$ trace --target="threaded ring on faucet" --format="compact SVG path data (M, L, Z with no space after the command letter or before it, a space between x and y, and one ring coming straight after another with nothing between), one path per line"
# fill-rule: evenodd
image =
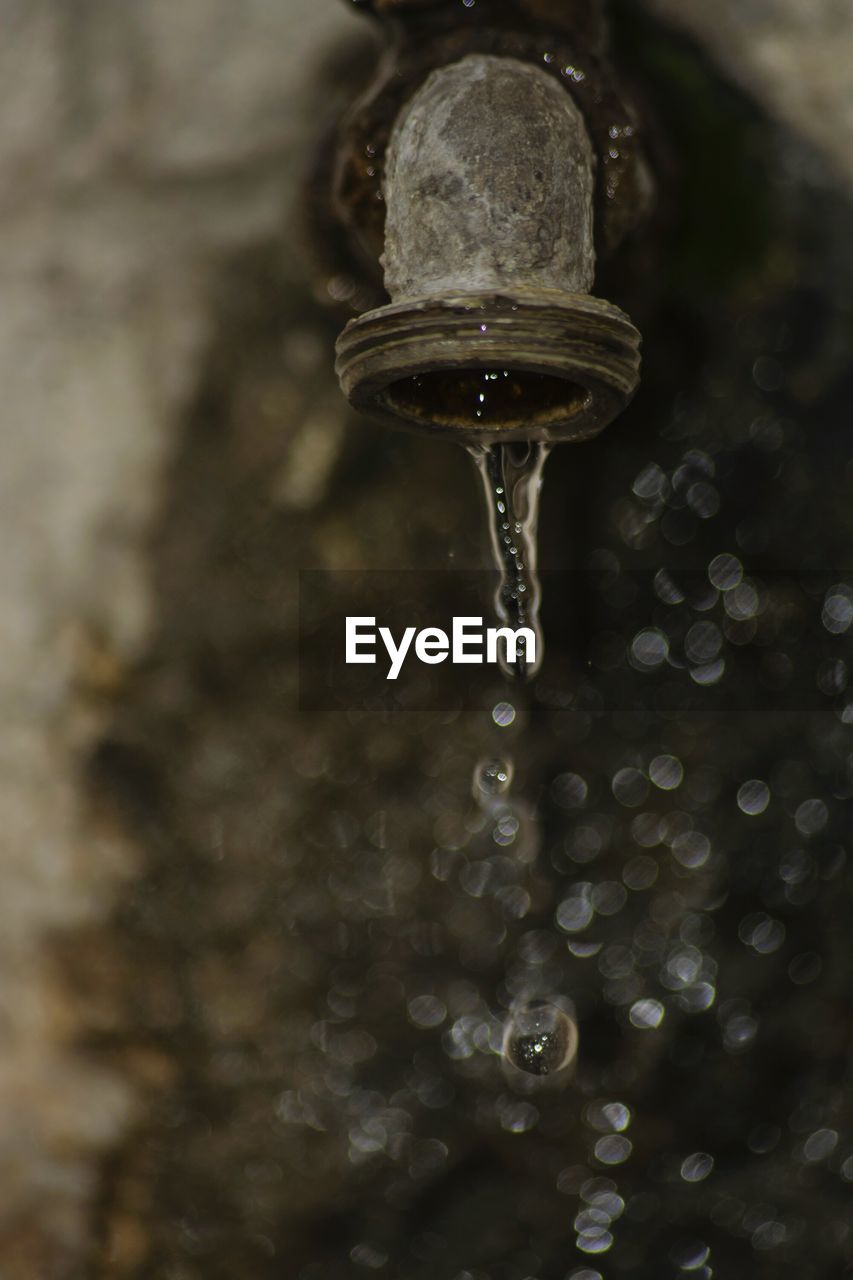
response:
M596 297L547 289L526 289L512 292L420 298L392 304L370 311L350 322L338 339L336 368L344 393L355 409L399 428L443 434L461 441L579 441L595 436L623 411L639 384L640 333L618 307Z

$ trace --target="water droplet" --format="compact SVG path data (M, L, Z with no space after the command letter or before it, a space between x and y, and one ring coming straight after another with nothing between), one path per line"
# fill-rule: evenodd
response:
M749 1048L756 1036L758 1029L758 1021L747 1013L730 1018L725 1027L724 1040L725 1047L731 1051L736 1051Z
M770 801L770 790L766 783L757 779L753 779L742 784L737 793L737 800L738 806L744 814L751 816L758 816L766 810Z
M530 1077L549 1077L563 1071L573 1062L577 1052L578 1034L576 1023L563 1010L548 1002L533 1002L514 1011L507 1021L503 1042L504 1061L512 1068Z
M669 643L667 637L658 628L647 628L637 633L633 639L630 650L631 663L640 671L646 671L658 668L666 661L669 651Z
M557 805L564 809L570 810L584 807L588 794L588 786L586 782L580 775L573 773L565 773L558 776L551 785L551 794Z
M708 576L712 585L719 590L725 592L729 591L740 585L743 577L743 568L739 559L734 555L723 553L715 557L711 562L708 569Z
M672 853L676 860L684 867L691 870L703 866L708 860L711 850L710 842L704 834L694 831L688 831L677 836L672 843Z
M601 1163L610 1166L624 1163L630 1156L634 1147L629 1139L619 1134L599 1138L595 1144L594 1151L595 1158Z
M681 1169L681 1176L684 1181L691 1183L699 1183L709 1176L715 1164L712 1156L703 1152L697 1152L687 1156L682 1162Z
M718 628L714 623L706 621L694 624L688 632L685 641L685 654L690 662L699 665L705 665L711 663L716 659L722 644L722 636Z
M589 959L597 955L601 951L603 943L599 942L583 941L575 939L569 939L567 942L567 948L572 955L580 959Z
M622 877L625 884L630 890L641 891L650 887L654 884L658 877L659 871L658 865L655 859L646 855L639 855L628 861L623 870Z
M560 904L556 912L556 919L559 927L568 933L580 932L590 924L594 915L594 911L590 898L590 891L588 887L583 893L577 891L580 886L576 886L576 892Z
M699 481L690 486L687 493L688 506L702 519L709 519L718 513L720 506L720 498L717 489L706 481Z
M659 1027L664 1017L665 1010L663 1005L658 1001L653 999L641 999L634 1002L629 1013L629 1020L635 1028L643 1030L652 1030Z
M591 1254L605 1253L611 1246L613 1242L613 1235L603 1227L595 1227L581 1233L577 1240L577 1247L580 1251Z
M757 1227L752 1236L751 1241L754 1248L762 1250L771 1249L783 1243L787 1234L785 1226L777 1221L768 1221Z
M687 599L685 595L665 569L660 569L656 574L654 580L654 589L657 596L663 603L675 605L683 603Z
M814 836L824 829L828 820L828 810L826 804L821 799L809 799L800 804L795 813L795 824L799 833L804 836L809 837Z
M762 1155L769 1153L777 1146L781 1136L781 1131L774 1125L764 1124L755 1127L750 1133L747 1142L748 1148L753 1154Z
M822 959L818 953L811 951L794 957L789 966L788 971L791 981L798 985L807 985L818 977L823 967Z
M495 724L501 727L508 727L513 724L516 718L516 712L514 706L507 702L499 702L494 707L492 713L492 718Z
M634 494L645 501L653 501L664 496L668 488L668 481L665 473L657 463L649 463L637 476L632 487Z
M822 619L824 627L832 634L842 634L848 630L853 622L853 590L845 584L838 584L827 592L823 608Z
M671 791L676 789L680 786L683 779L683 766L677 757L670 755L661 755L653 759L649 767L649 777L656 787L665 791Z
M753 584L747 581L743 581L724 594L724 606L726 614L733 620L741 622L746 621L757 616L760 611L761 603L757 590Z
M408 1006L409 1017L414 1025L422 1029L430 1029L442 1024L448 1011L442 1001L431 995L427 994L415 997L409 1001Z
M475 799L479 800L505 794L511 786L513 774L513 765L511 761L497 758L480 761L475 769L473 787Z
M624 768L616 773L612 781L612 791L618 802L626 807L637 807L643 803L648 793L648 780L642 772L635 768Z
M751 913L742 919L739 926L738 935L741 942L751 947L760 954L770 954L780 948L785 940L786 932L784 925L779 921L772 918L765 913Z
M674 1246L670 1255L672 1260L682 1272L694 1272L702 1269L710 1256L710 1248L702 1241L689 1241Z
M602 1133L620 1133L629 1127L631 1120L631 1110L622 1102L602 1102L598 1101L590 1104L586 1109L585 1118L590 1125Z
M835 1130L824 1128L812 1133L806 1140L803 1147L803 1154L806 1161L810 1163L817 1163L827 1158L835 1149L839 1140L839 1135Z
M615 916L625 905L627 898L627 891L622 884L614 881L604 881L595 886L591 894L591 902L594 909L600 916Z
M525 1102L514 1100L507 1103L501 1110L501 1127L511 1133L524 1133L535 1127L539 1119L539 1114L535 1107Z
M366 1243L358 1243L350 1250L350 1258L355 1265L372 1270L381 1270L387 1262L388 1256L385 1252Z

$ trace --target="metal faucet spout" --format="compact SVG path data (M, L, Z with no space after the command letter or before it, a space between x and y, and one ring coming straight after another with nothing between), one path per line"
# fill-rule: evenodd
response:
M546 70L518 57L476 50L431 71L397 112L383 156L381 195L385 211L381 264L389 302L352 319L338 339L336 366L342 389L355 408L398 427L442 433L465 442L581 440L596 435L625 408L639 384L640 334L620 308L592 294L596 268L595 196L598 159L583 113L567 87Z

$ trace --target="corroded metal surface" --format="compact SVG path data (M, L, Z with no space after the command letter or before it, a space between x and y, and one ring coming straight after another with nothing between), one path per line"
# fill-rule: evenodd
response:
M622 411L637 388L640 336L620 309L590 295L595 275L594 180L597 162L582 113L567 92L541 69L520 60L479 53L433 71L399 113L384 160L383 201L387 211L381 260L391 305L372 310L351 321L339 339L337 367L343 391L354 406L393 425L451 434L461 440L580 440L596 434Z
M343 390L355 407L394 426L433 431L459 439L496 440L581 440L596 435L624 409L636 390L639 377L639 334L627 316L611 304L587 295L532 290L503 294L470 294L418 300L383 307L349 323L338 342L337 369ZM481 410L491 385L476 383L481 370L501 375L537 374L541 383L519 387L519 393Z
M526 287L559 289L571 293L589 293L594 279L593 213L594 157L582 115L568 94L540 69L513 59L473 55L434 71L404 109L395 126L386 160L383 190L387 209L383 258L386 289L394 302L421 296Z
M354 252L377 258L383 249L385 211L382 192L385 154L392 130L402 108L435 68L449 65L474 52L516 58L543 69L573 97L583 115L599 161L596 184L596 239L599 252L609 254L644 217L650 201L650 180L643 153L637 117L607 58L602 6L598 2L560 5L533 0L498 0L494 3L465 6L452 0L426 4L381 4L369 6L383 22L383 38L387 50L374 80L353 109L343 127L334 191L337 209L351 235Z

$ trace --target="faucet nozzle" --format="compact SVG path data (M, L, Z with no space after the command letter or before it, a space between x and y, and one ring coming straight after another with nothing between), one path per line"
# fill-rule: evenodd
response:
M398 426L442 432L471 440L582 439L596 434L624 409L638 384L640 334L616 306L589 294L595 272L593 213L595 158L581 112L565 89L542 70L513 58L474 54L432 73L397 118L387 151L383 186L386 210L383 264L390 302L351 321L339 338L337 368L343 390L355 408Z

